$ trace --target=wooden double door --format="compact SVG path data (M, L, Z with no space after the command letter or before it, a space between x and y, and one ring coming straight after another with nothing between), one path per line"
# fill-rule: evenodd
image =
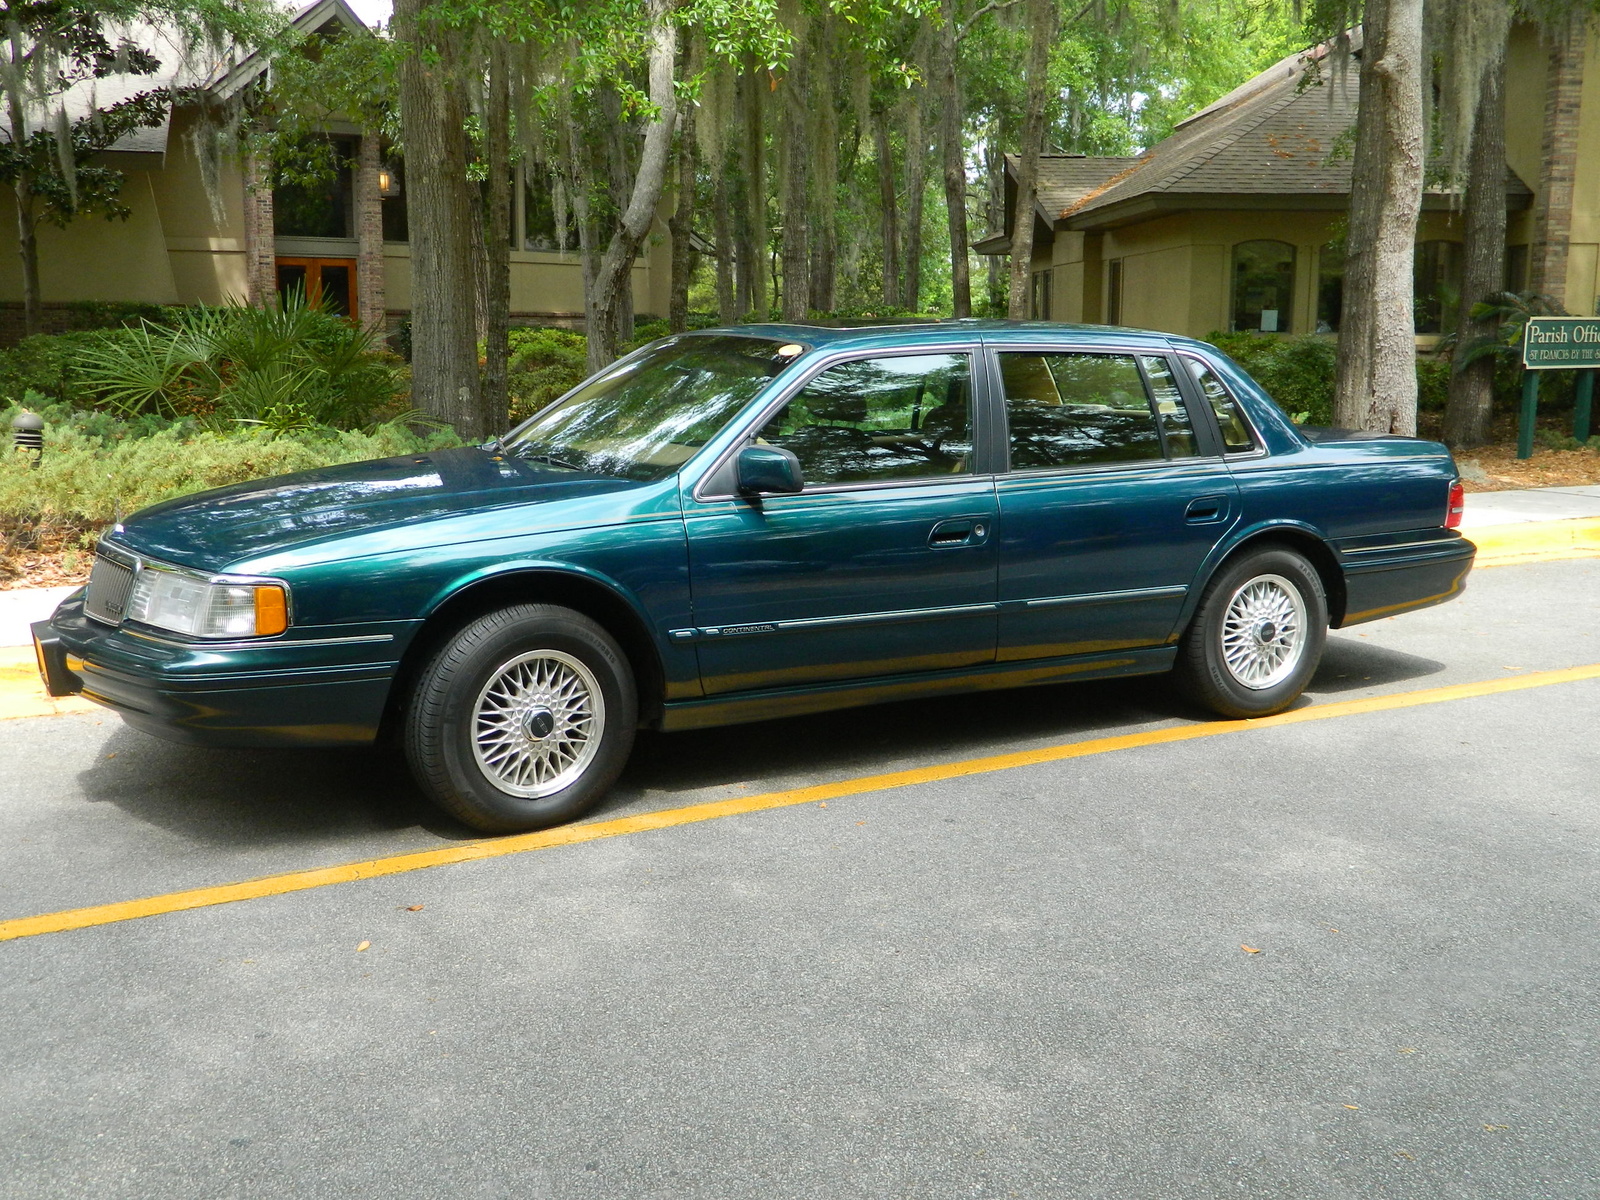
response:
M342 316L350 316L355 309L357 301L357 264L354 258L280 257L276 259L277 281L280 302L285 301L292 292L299 292L311 303L321 303L327 310Z

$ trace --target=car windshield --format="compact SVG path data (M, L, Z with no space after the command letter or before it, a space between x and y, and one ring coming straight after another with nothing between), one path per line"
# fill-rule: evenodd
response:
M771 339L730 335L677 336L605 371L560 402L534 416L502 440L501 447L508 454L556 467L646 482L670 476L725 425L774 376L793 359L801 347Z

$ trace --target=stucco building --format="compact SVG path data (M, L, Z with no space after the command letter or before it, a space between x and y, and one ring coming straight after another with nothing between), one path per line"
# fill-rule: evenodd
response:
M1357 108L1356 63L1344 70L1326 46L1286 58L1182 122L1169 137L1135 158L1046 155L1040 162L1032 270L1034 316L1056 320L1102 322L1203 336L1212 331L1246 330L1287 335L1337 331L1342 291L1343 232L1350 191L1350 149ZM1507 59L1506 287L1554 293L1574 313L1593 313L1600 302L1600 69L1584 70L1600 50L1600 37L1551 50L1530 25L1514 28ZM1447 193L1427 192L1417 234L1416 312L1419 341L1428 342L1452 326L1460 295L1462 222L1459 207ZM977 242L979 253L1009 253L1011 228ZM1541 161L1547 150L1558 165L1554 185L1541 194ZM1007 163L1008 222L1015 198L1015 159Z
M102 157L126 174L122 197L132 213L126 221L83 215L63 229L43 223L38 231L41 290L47 330L69 324L71 302L94 301L188 304L260 299L297 285L374 326L391 328L411 310L411 285L403 165L389 160L378 136L351 124L329 123L326 131L350 166L323 188L269 188L259 165L236 153L207 158L206 108L260 83L268 64L258 57L213 63L197 81L203 90L192 102L173 105L163 126L135 132ZM520 169L514 193L511 299L513 323L582 324L582 263L572 240L562 248L545 179L525 179ZM9 190L0 189L0 337L12 342L21 332L22 275L17 252L15 203ZM635 312L665 314L670 284L670 253L664 223L659 223L633 269ZM343 0L319 0L293 18L301 30L374 37Z

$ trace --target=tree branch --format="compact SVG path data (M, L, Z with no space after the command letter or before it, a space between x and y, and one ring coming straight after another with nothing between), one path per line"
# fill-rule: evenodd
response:
M1011 8L1022 0L991 0L973 13L969 19L959 25L955 40L958 42L964 39L979 20L990 13Z

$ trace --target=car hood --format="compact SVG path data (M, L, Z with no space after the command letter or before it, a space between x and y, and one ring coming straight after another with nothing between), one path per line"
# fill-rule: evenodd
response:
M541 506L545 520L518 521L524 531L563 525L562 509L572 502L640 488L638 483L525 462L476 447L463 447L423 454L345 464L201 492L148 507L127 520L114 535L114 540L136 551L180 565L215 571L288 549L405 525L418 546L432 544L428 533L414 528L421 523L515 506Z

